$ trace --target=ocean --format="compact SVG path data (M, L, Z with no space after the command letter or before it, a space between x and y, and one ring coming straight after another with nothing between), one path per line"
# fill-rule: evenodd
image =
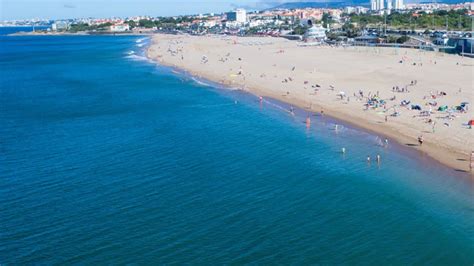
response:
M226 88L150 62L143 55L148 39L142 36L2 36L0 44L0 264L278 264L393 264L472 265L474 261L474 184L469 174L461 173L439 164L422 154L391 142L386 146L380 137L324 116L297 109L291 114L287 105L268 98L260 103L257 97L232 88ZM381 154L381 163L365 161L367 156L374 157ZM309 128L304 122L308 114L312 120Z

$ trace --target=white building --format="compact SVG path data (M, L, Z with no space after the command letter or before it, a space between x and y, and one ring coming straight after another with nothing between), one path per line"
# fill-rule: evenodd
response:
M373 11L378 10L377 7L377 0L371 0L371 10Z
M235 21L229 21L225 22L225 27L231 29L240 29L242 25L242 23Z
M69 29L70 27L70 26L69 22L65 21L55 21L51 26L51 30L54 31L65 31Z
M304 39L307 41L313 41L321 42L325 40L326 40L326 29L322 27L322 26L318 24L317 26L316 24L309 28L304 35Z
M371 0L371 10L374 11L380 11L387 10L388 12L393 9L395 9L399 10L404 8L403 0Z
M356 13L356 8L351 6L348 6L344 8L344 13L350 14L355 13Z
M235 21L239 23L246 23L247 21L247 17L246 10L244 9L236 9L236 10L229 12L226 13L227 20L230 21Z
M385 8L385 0L377 0L377 10L384 10Z
M129 31L130 29L129 25L127 24L114 24L116 25L111 25L109 28L110 31L113 32L122 32Z
M206 27L210 28L215 26L219 23L215 20L208 20L203 22L203 26Z
M398 10L403 9L404 9L404 5L403 0L393 0L395 1L395 5L394 8Z
M368 12L368 8L366 8L361 6L357 6L356 9L356 13L359 14L363 14Z
M362 14L367 13L368 9L364 7L360 6L354 6L356 7L350 6L348 6L344 8L344 13L350 14L354 13L358 14Z

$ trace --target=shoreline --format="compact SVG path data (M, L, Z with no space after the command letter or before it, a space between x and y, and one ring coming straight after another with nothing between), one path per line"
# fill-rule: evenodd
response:
M453 169L458 172L470 173L474 177L474 173L469 170L469 154L455 149L446 144L435 143L426 141L421 148L418 146L416 137L399 128L389 127L379 121L373 121L361 120L360 117L349 112L343 108L332 107L327 105L312 101L309 105L305 98L289 97L274 92L264 87L244 82L238 83L223 79L218 76L198 70L188 66L179 65L161 58L156 58L150 51L157 42L152 38L150 44L146 50L145 55L154 62L159 64L165 66L180 70L192 76L205 79L225 87L238 87L247 92L257 96L268 97L286 103L290 105L294 105L310 113L319 113L324 109L324 114L348 124L356 128L367 131L372 134L388 138L403 147L412 148L423 156L428 156L438 162Z

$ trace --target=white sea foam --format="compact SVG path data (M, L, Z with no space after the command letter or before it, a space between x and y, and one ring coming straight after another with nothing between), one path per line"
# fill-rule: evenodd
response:
M211 85L202 81L198 79L193 77L192 80L198 84L203 86L207 86L207 87L211 86Z
M140 56L135 54L131 54L125 57L127 58L134 61L151 61L145 56Z
M288 109L282 106L271 101L270 101L263 99L263 101L264 103L269 105L275 108L286 112L291 112Z
M141 39L137 39L136 42L137 43L141 43L145 40L147 39L145 38L139 38Z

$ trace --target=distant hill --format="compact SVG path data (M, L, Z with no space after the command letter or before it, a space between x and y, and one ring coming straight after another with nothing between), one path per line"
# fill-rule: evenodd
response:
M284 3L268 9L268 10L279 9L287 9L308 8L338 8L346 6L361 6L370 7L370 1L364 0L342 0L340 1L325 1L303 2L290 2ZM432 2L453 4L454 3L461 3L469 1L467 0L441 0L431 1L419 0L417 1L405 1L405 3L414 3L412 2L421 3L427 3Z

